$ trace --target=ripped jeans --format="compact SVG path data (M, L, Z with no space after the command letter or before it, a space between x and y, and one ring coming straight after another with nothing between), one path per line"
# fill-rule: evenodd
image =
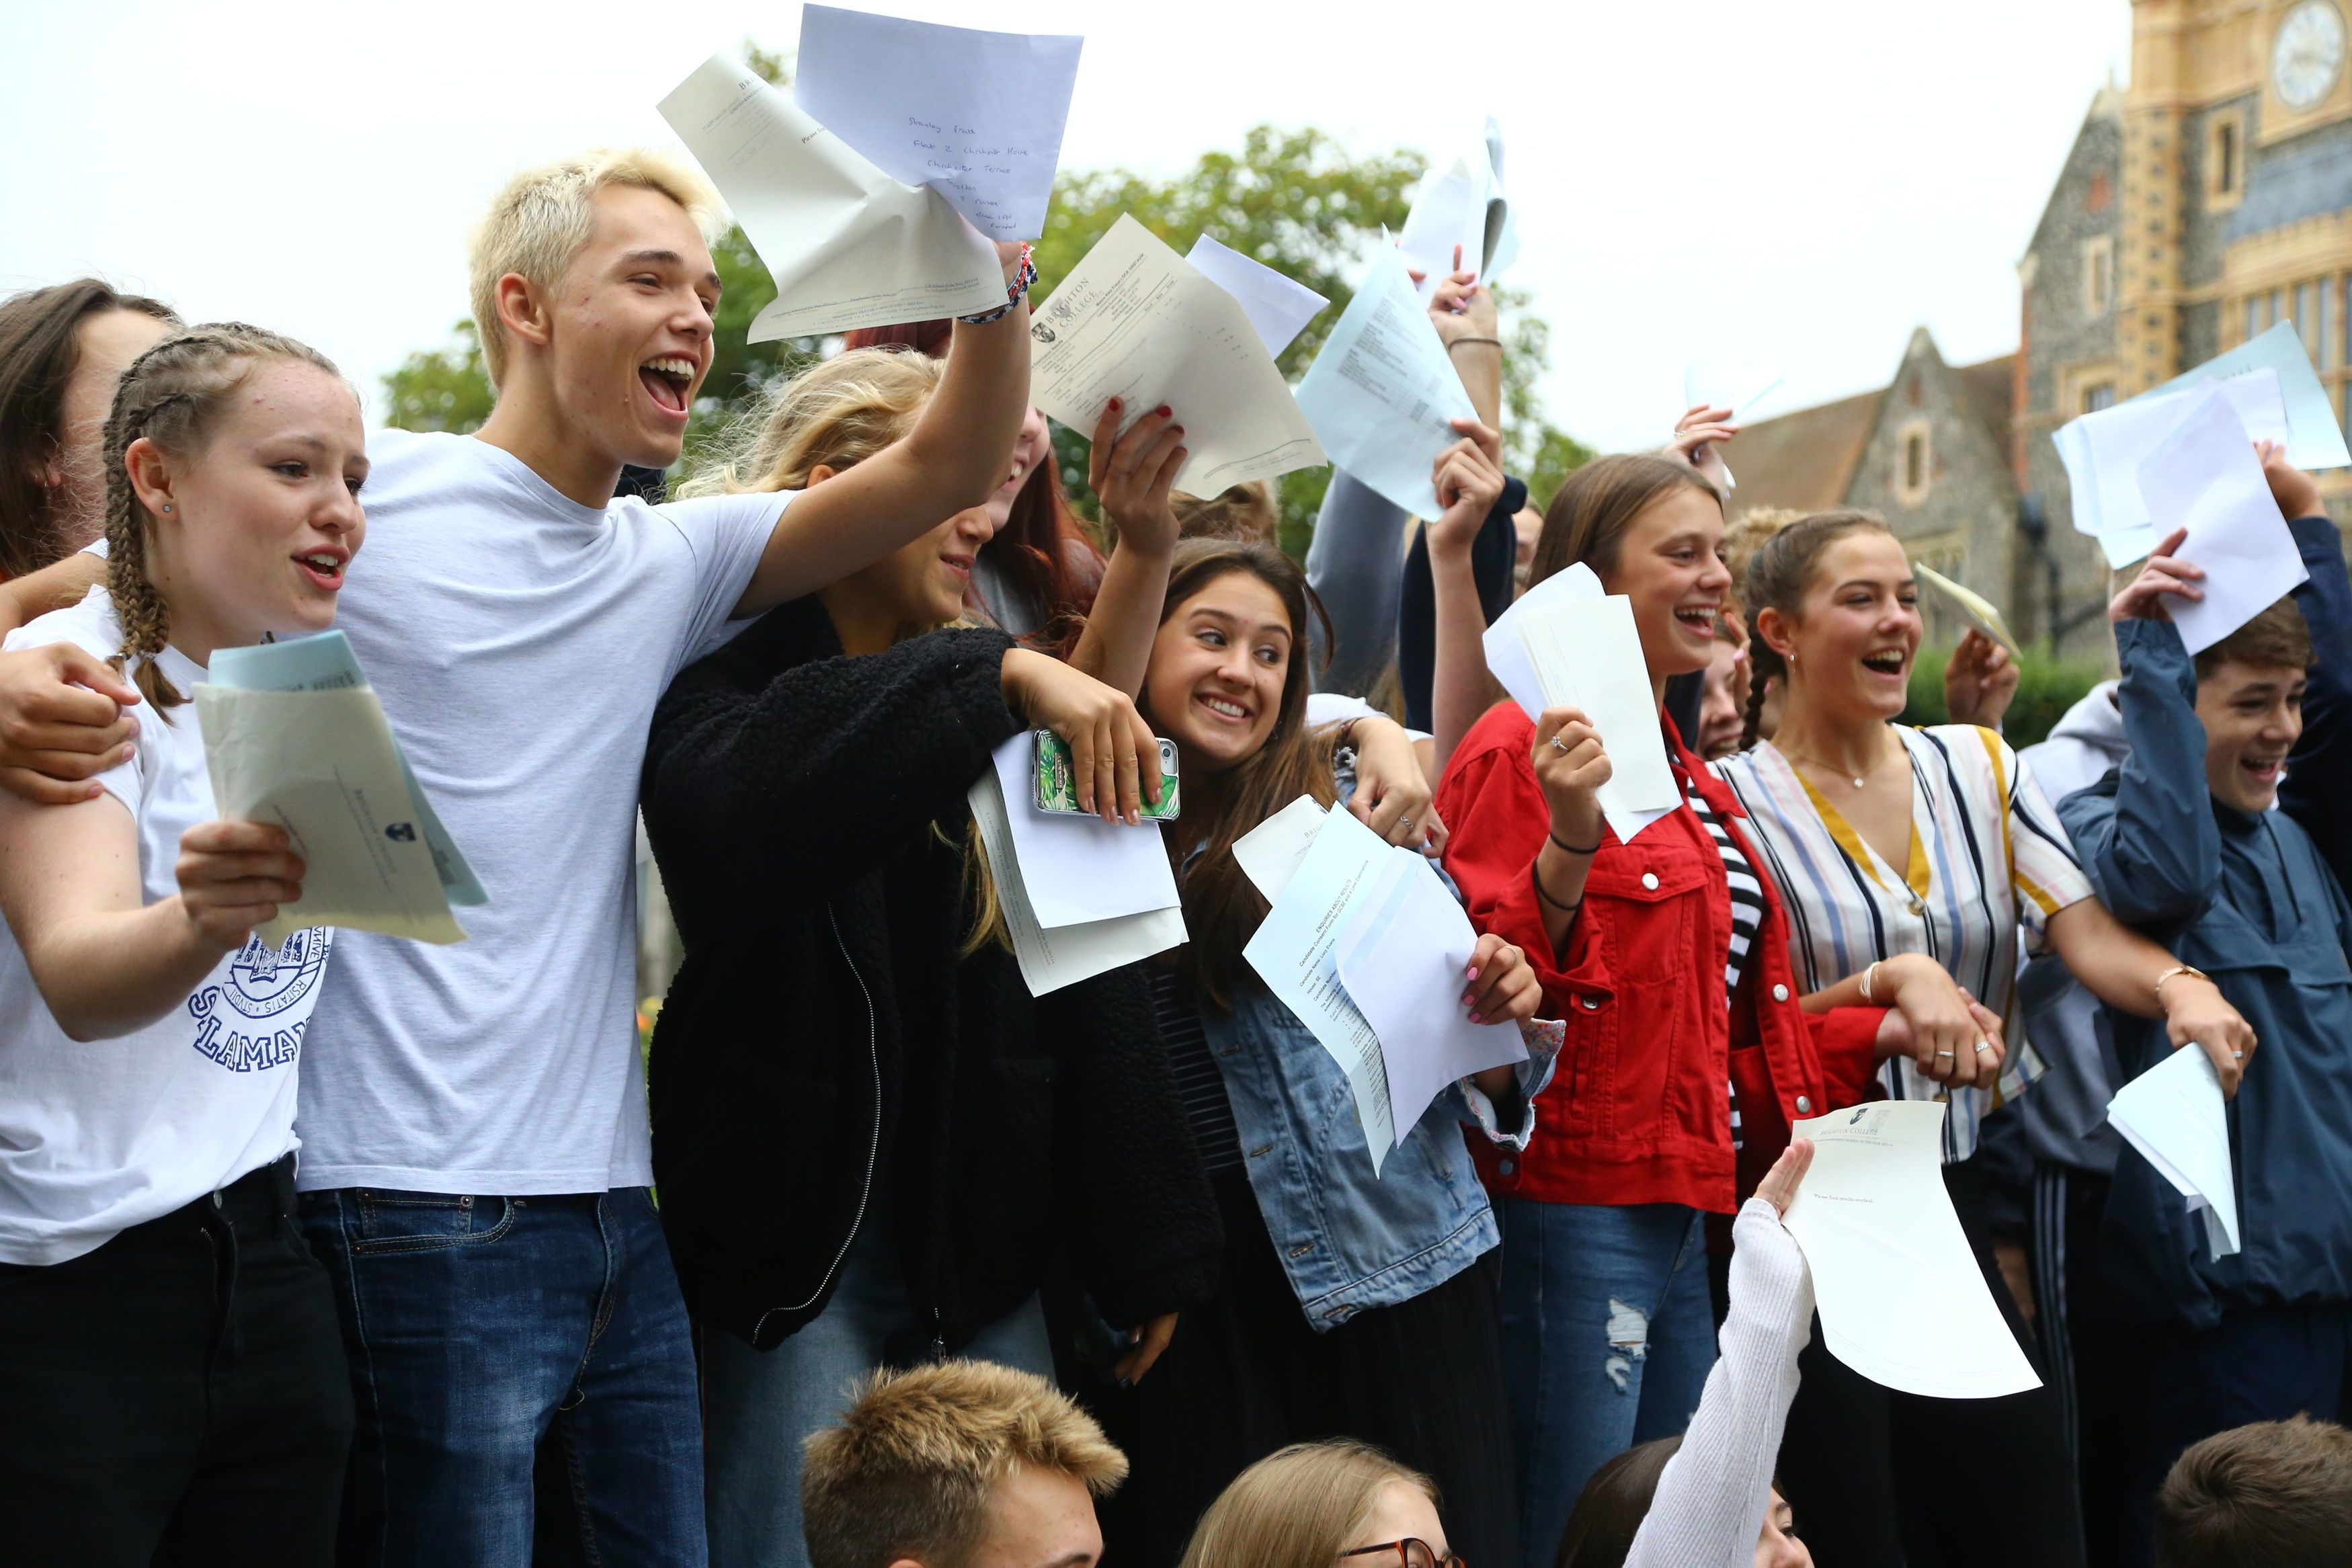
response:
M1527 1568L1549 1568L1579 1493L1594 1469L1630 1446L1684 1432L1717 1355L1701 1215L1678 1205L1587 1206L1506 1198L1498 1204L1503 1237L1500 1300L1501 1342L1517 1460Z

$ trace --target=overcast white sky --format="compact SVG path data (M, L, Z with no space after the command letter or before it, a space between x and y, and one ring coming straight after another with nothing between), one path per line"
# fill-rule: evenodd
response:
M931 20L1087 37L1061 163L1171 173L1260 120L1321 126L1357 150L1449 149L1491 110L1503 118L1526 254L1507 280L1529 289L1556 330L1547 393L1554 421L1603 449L1654 443L1680 411L1683 364L1704 354L1785 371L1769 413L1883 384L1922 322L1955 363L2008 352L2017 340L2016 264L2095 90L2128 68L2129 0L1979 0L1956 7L1840 0L1620 5L1584 0L1503 0L1463 9L1367 0L1194 0L1161 6L1039 0L1009 9L971 0L869 0L875 8ZM300 335L331 354L373 399L380 375L465 313L462 237L488 193L517 166L587 143L674 141L652 106L708 53L748 37L789 50L797 37L799 5L719 0L478 0L468 5L116 0L80 6L1 0L0 292L96 270L200 319L245 318Z

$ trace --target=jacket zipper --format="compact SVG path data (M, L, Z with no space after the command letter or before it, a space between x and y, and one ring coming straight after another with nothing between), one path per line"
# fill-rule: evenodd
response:
M879 1129L882 1097L877 1034L877 1027L871 994L847 949L832 905L827 904L827 915L841 956L859 987L866 1009L868 1023L868 1050L873 1095L873 1113L868 1151L858 1205L848 1234L845 1237L814 1291L801 1303L773 1308L762 1315L753 1333L756 1340L763 1332L766 1322L777 1313L801 1312L821 1298L833 1283L859 1231L868 1206L876 1166L878 1159Z

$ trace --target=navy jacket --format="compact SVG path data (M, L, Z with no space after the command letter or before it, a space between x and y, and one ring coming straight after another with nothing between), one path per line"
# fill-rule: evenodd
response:
M2261 1044L2228 1111L2243 1250L2217 1261L2208 1259L2201 1219L2137 1152L2126 1146L2118 1158L2102 1244L2103 1263L2120 1311L2140 1321L2210 1328L2230 1309L2295 1303L2352 1301L2352 907L2307 831L2283 811L2250 815L2216 803L2204 782L2205 732L2194 711L2196 684L2192 663L2170 622L2131 621L2116 627L2124 678L2118 694L2130 750L2116 771L2060 806L2062 820L2109 909L2210 977L2253 1028ZM2117 1051L2126 1075L2146 1071L2171 1049L2160 1021L2110 1012Z
M2352 890L2352 590L2340 534L2331 519L2322 516L2295 520L2290 526L2311 580L2293 592L2310 629L2317 661L2311 673L2305 703L2305 734L2291 756L2279 792L2281 807L2307 831L2341 884Z

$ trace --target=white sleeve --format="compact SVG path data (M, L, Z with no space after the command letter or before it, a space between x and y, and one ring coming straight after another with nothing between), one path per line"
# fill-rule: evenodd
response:
M1751 1197L1735 1220L1728 1314L1720 1334L1720 1353L1678 1451L1668 1461L1625 1561L1626 1568L1751 1568L1785 1423L1798 1385L1797 1356L1809 1339L1814 1299L1803 1255L1768 1200Z
M751 582L775 526L796 492L761 492L667 502L656 508L677 527L694 555L698 590L691 622L684 631L674 672L727 642L741 626L729 627L730 617Z

